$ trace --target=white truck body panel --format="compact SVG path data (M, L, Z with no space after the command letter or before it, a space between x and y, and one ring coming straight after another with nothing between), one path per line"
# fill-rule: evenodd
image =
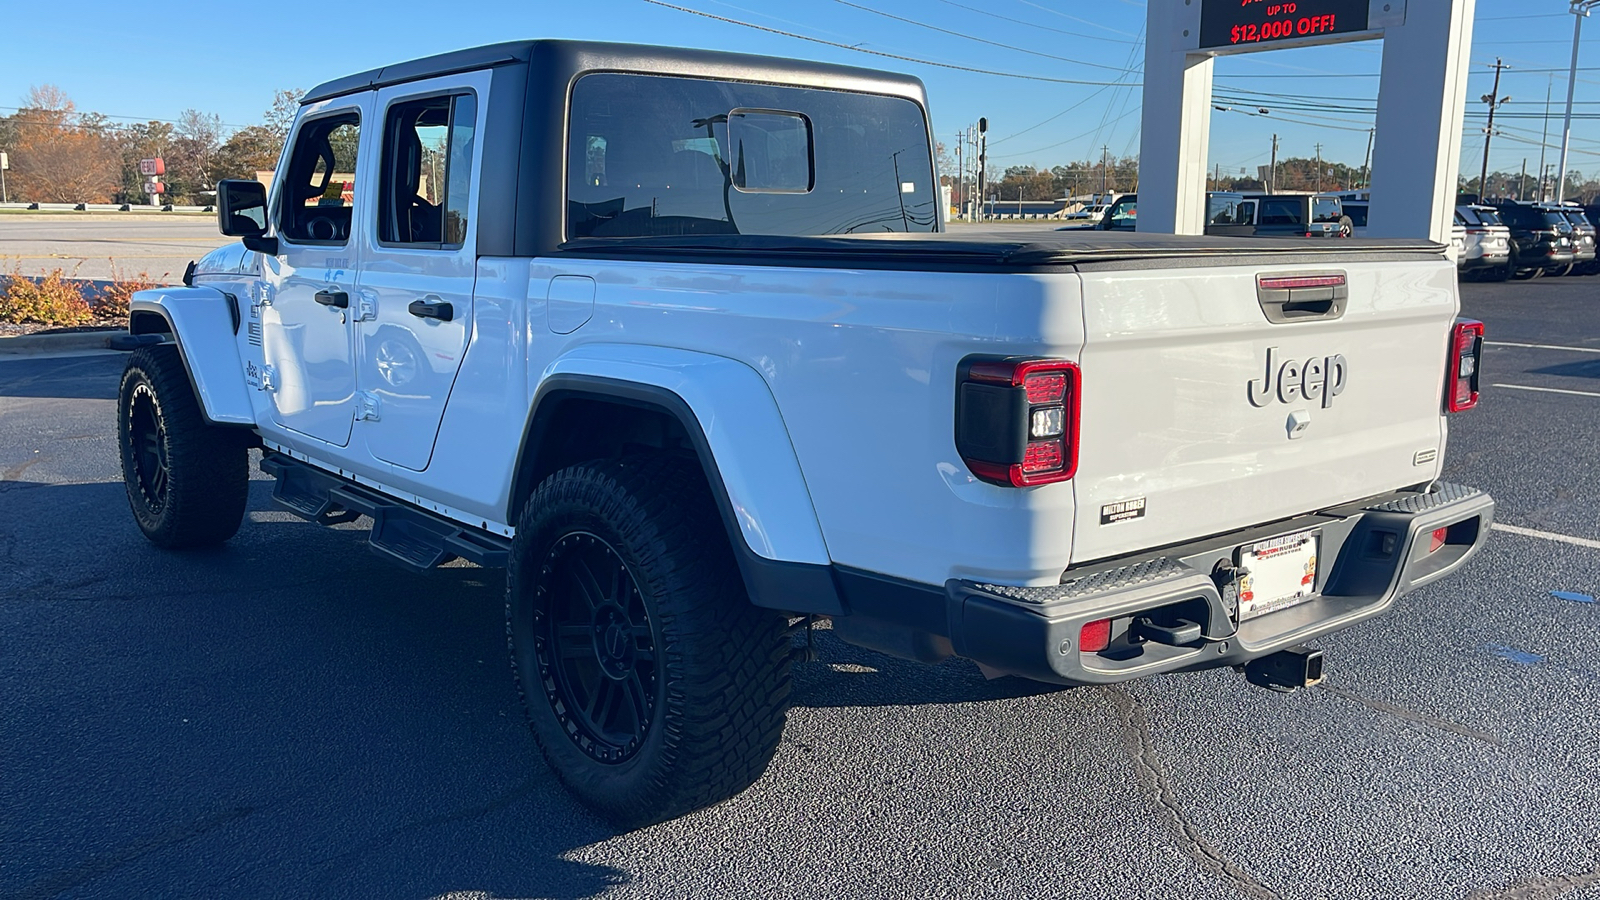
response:
M1339 320L1270 324L1256 298L1256 276L1274 271L1257 267L1220 267L1185 271L1180 279L1173 270L1084 274L1085 314L1089 334L1080 363L1085 374L1077 496L1081 508L1073 562L1093 560L1288 517L1353 499L1430 481L1439 475L1446 433L1441 407L1449 329L1457 308L1454 268L1444 261L1428 266L1416 262L1339 264L1349 281L1349 304ZM1247 385L1265 378L1269 348L1277 370L1285 363L1344 356L1348 371L1342 393L1330 400L1274 396L1262 407L1249 402ZM1143 517L1101 525L1102 506L1142 499L1147 503ZM1299 413L1311 423L1297 438L1288 437L1289 416Z

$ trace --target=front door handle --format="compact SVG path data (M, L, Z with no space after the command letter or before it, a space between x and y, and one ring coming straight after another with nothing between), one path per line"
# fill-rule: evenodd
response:
M349 298L347 293L343 291L333 291L323 290L316 293L314 297L315 301L322 305L344 309L349 307Z
M432 318L447 322L453 320L453 308L452 304L434 295L428 295L423 298L410 303L407 310L414 316L421 318Z

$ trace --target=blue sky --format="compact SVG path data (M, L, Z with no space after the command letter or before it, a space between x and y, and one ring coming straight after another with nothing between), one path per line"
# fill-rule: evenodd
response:
M6 49L0 56L0 107L16 106L32 84L53 83L64 89L82 110L140 119L172 119L188 107L219 114L229 126L257 123L277 87L306 87L339 75L450 49L523 37L564 37L678 45L820 60L913 73L928 84L935 130L944 142L981 115L989 118L993 165L1049 165L1096 156L1103 145L1116 155L1137 153L1140 95L1137 88L1070 85L961 71L882 57L755 29L637 0L486 0L460 5L396 0L352 2L279 1L234 15L218 15L218 4L177 0L133 14L128 3L80 0L63 6L14 2L3 16ZM1138 81L1146 14L1141 0L681 0L673 5L868 50L1012 74L1099 82ZM1310 156L1320 141L1324 158L1359 164L1365 152L1382 45L1367 43L1226 57L1217 64L1218 94L1241 98L1230 105L1275 108L1268 116L1215 112L1210 163L1235 172L1267 163L1271 133L1280 134L1280 156ZM1532 118L1508 118L1491 156L1492 167L1514 172L1526 156L1530 172L1537 170L1546 93L1554 69L1551 145L1557 145L1572 30L1567 0L1478 0L1472 97L1489 92L1496 55L1510 64L1501 87L1514 101L1502 110ZM1571 168L1600 172L1600 16L1586 25L1576 110L1598 118L1575 122ZM1481 123L1470 119L1461 168L1476 173L1482 156Z

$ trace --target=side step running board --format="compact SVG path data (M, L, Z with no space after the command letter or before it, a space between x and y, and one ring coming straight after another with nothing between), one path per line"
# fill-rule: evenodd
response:
M353 521L364 514L374 522L367 542L375 554L411 569L427 570L459 557L485 568L505 568L510 550L510 539L460 524L273 451L265 451L259 468L276 479L273 497L278 504L299 517L324 525L334 525Z

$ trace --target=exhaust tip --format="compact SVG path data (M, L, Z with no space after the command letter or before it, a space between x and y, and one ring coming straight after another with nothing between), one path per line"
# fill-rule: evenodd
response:
M1245 666L1245 676L1251 684L1281 692L1289 692L1300 688L1313 686L1324 679L1324 656L1322 651L1298 645L1249 662Z

